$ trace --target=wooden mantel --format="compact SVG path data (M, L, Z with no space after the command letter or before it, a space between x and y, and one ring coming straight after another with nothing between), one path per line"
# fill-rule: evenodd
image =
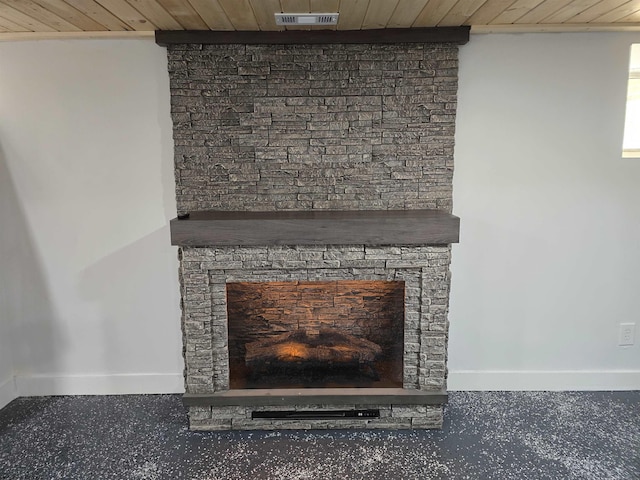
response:
M188 218L170 220L171 245L186 246L220 246L279 245L328 245L353 244L376 245L441 245L459 242L459 217L437 210L377 210L373 211L290 211L268 212L208 211L190 213Z

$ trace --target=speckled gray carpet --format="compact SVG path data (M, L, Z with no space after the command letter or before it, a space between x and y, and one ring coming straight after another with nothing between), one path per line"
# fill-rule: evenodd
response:
M443 431L309 431L194 433L187 430L187 420L179 395L22 398L0 411L0 479L84 479L150 479L296 479L368 479L519 479L640 479L640 392L527 393L523 392L481 393L453 393L450 397Z

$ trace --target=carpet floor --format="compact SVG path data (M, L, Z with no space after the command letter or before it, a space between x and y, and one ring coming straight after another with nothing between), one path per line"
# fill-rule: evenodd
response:
M0 411L0 480L67 479L97 480L102 479L136 480L183 479L197 480L232 479L341 479L393 480L398 479L519 479L595 479L640 479L640 392L452 392L446 411L444 428L440 431L360 431L190 432L180 395L166 395L32 397L17 399Z

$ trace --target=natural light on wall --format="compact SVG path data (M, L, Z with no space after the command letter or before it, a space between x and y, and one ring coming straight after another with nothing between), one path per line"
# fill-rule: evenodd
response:
M625 126L623 144L623 157L640 157L640 44L633 44L631 50L626 110Z

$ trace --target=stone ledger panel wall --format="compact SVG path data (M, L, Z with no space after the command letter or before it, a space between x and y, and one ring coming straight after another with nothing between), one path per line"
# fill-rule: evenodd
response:
M176 190L178 213L201 210L300 210L323 209L344 210L432 208L451 212L454 132L457 84L458 48L454 45L399 44L395 45L189 45L168 46L172 114L174 126Z

